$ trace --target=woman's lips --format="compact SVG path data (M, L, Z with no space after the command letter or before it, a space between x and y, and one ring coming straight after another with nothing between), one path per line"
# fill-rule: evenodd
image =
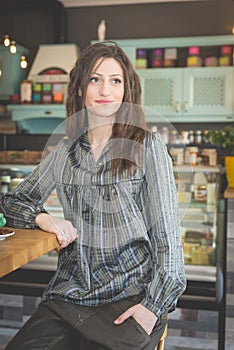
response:
M101 104L109 104L113 102L110 100L96 100L96 103Z

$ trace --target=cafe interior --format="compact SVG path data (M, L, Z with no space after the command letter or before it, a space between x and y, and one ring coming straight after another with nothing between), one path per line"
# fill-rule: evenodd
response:
M43 156L51 151L65 133L66 102L69 73L83 49L90 44L106 40L118 43L128 56L139 76L142 87L142 102L148 126L152 131L160 133L172 156L181 220L181 230L187 285L186 289L179 299L175 310L169 314L167 330L157 350L234 350L234 158L234 0L4 0L0 0L0 195L4 194L16 188L37 166ZM0 214L0 350L4 349L9 342L37 308L44 290L56 270L59 252L59 246L55 235L26 227L21 229L8 226L3 214ZM52 215L63 218L63 211L57 193L53 190L45 204L46 210Z

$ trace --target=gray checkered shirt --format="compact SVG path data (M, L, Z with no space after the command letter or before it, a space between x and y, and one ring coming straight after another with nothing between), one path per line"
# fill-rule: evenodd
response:
M172 163L166 147L158 134L148 133L142 146L142 157L136 173L132 175L113 176L110 167L113 150L110 143L106 145L98 161L94 160L87 134L82 135L74 142L64 138L57 146L41 163L24 182L19 185L13 192L3 195L1 200L0 209L6 216L8 225L14 227L35 228L35 218L38 213L46 210L42 207L52 191L56 189L59 200L63 208L65 218L73 223L80 237L60 252L57 269L43 295L44 300L54 298L89 306L106 303L144 292L145 294L142 304L157 315L166 314L174 309L179 296L183 293L186 285L176 188L174 180Z

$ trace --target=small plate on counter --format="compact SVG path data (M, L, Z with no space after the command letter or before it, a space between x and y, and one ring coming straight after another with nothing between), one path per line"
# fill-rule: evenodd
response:
M6 238L11 236L15 234L15 232L9 229L4 228L0 228L0 241L5 239Z

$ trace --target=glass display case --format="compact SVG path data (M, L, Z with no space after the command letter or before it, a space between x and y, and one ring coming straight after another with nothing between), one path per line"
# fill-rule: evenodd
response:
M217 251L217 238L220 233L218 227L219 227L218 220L219 193L220 179L222 169L218 166L196 166L192 167L188 165L175 166L175 176L178 193L181 221L181 232L183 241L184 255L187 277L190 279L215 281L216 273Z
M188 165L177 165L174 170L178 194L181 219L181 231L184 248L184 253L185 267L187 279L187 288L179 300L177 310L170 316L169 323L169 329L171 329L171 333L180 337L180 341L186 344L190 344L193 338L190 337L198 337L200 341L204 344L204 348L223 350L225 342L226 292L225 282L226 280L226 212L225 203L220 193L221 183L221 179L224 169L220 166L211 166L197 165L192 167ZM215 321L210 324L210 318Z

